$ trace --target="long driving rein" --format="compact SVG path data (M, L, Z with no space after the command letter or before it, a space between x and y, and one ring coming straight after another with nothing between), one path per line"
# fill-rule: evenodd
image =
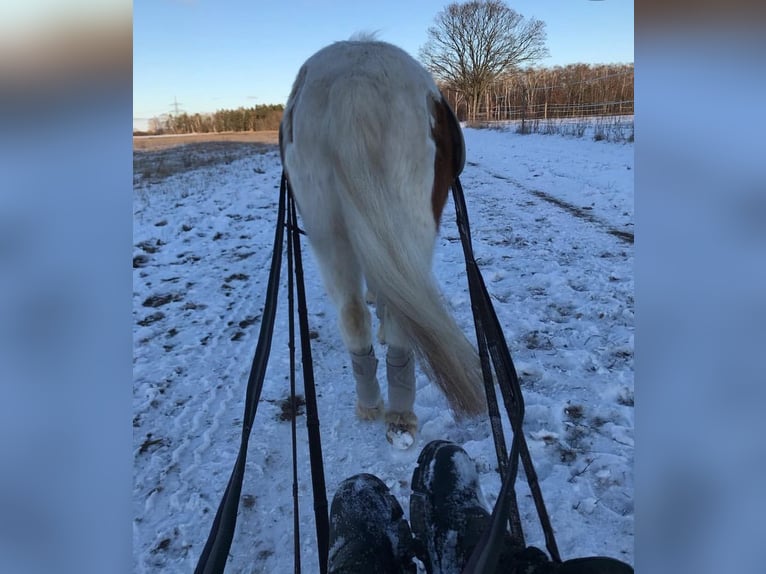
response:
M291 383L291 400L295 407L295 294L298 299L298 315L301 338L301 356L305 397L319 564L321 574L326 574L329 549L329 521L311 352L297 213L287 177L282 173L277 219L268 285L258 341L248 381L239 453L217 511L206 543L195 570L195 574L223 574L233 538L247 455L248 442L261 394L270 351L277 305L284 238L287 233ZM464 253L473 314L491 425L502 483L502 487L493 511L491 526L484 534L464 570L463 574L475 574L492 571L497 561L508 522L513 542L521 550L524 546L524 537L514 488L520 459L544 533L547 549L554 561L561 562L554 535L523 431L524 403L517 374L488 292L473 253L466 205L460 180L457 176L452 186L457 222ZM300 563L295 416L292 425L294 530L295 540L295 572L300 573ZM514 434L509 457L507 451L494 384L499 386L504 406Z

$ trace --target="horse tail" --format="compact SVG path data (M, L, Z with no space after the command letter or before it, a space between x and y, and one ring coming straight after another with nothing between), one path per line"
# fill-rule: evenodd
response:
M447 106L435 86L428 91L397 86L381 86L374 78L361 75L348 80L338 80L327 95L328 118L332 118L331 156L346 227L368 283L399 326L415 351L425 372L440 388L457 414L482 413L485 407L479 359L475 350L444 305L431 270L433 249L439 219L451 178L446 181L441 198L435 198L436 161L438 142L434 135L440 105Z

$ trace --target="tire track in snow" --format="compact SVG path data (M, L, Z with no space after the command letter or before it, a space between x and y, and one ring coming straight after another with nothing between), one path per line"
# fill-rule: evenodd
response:
M618 229L613 226L608 222L582 208L572 204L554 196L547 192L528 187L511 177L494 172L487 168L475 162L467 162L468 165L480 168L488 174L497 179L507 181L516 187L567 212L575 217L588 222L594 225L607 233L616 237L622 241L632 245L634 242L634 233L629 231Z
M173 422L173 432L175 437L187 437L171 454L171 464L180 464L179 487L170 497L170 507L179 510L190 510L190 501L206 491L199 483L199 477L207 475L200 471L210 464L210 454L212 446L237 444L238 431L236 426L227 426L227 420L241 416L247 372L247 364L235 359L241 356L246 357L250 354L252 345L248 345L246 350L232 347L241 346L242 342L233 342L229 329L221 328L213 338L209 339L198 359L198 363L211 366L210 375L189 383L190 388L197 388L197 397L205 397L200 401L187 403L183 411ZM225 316L236 320L261 313L261 298L249 296L249 291L258 278L252 278L230 293L236 304L224 308ZM221 281L233 269L220 267L210 274ZM266 269L269 257L265 257L262 262L252 265L252 269ZM209 316L219 317L218 310L213 310ZM220 257L225 257L231 250L221 251ZM224 361L224 369L215 368ZM214 498L221 494L215 491L211 493ZM210 500L214 508L217 500ZM226 356L232 359L226 363ZM221 488L217 483L214 488Z
M179 416L174 421L174 431L179 435L188 434L195 437L199 435L200 442L193 450L193 463L181 472L181 478L185 479L194 475L202 461L204 454L214 442L214 436L225 416L238 412L234 408L242 399L242 393L234 393L233 387L243 388L246 377L242 378L243 364L238 362L231 362L214 380L206 376L195 385L202 389L213 389L205 394L205 398L199 408L185 408L184 412L192 412L191 427L187 429ZM231 296L235 298L235 305L225 308L226 315L235 319L257 315L261 312L261 302L259 298L248 296L248 292L255 280L251 279L242 284L241 293L233 292ZM217 335L205 345L205 349L199 360L202 364L213 365L216 357L220 356L221 350L241 343L233 342L227 329L221 329ZM222 280L231 269L218 268L213 276ZM268 255L257 265L252 266L253 269L266 269L269 259ZM188 440L174 451L172 461L177 463L182 446L188 445ZM227 254L229 249L220 253L219 257ZM234 384L225 384L228 378ZM210 315L216 315L215 311Z

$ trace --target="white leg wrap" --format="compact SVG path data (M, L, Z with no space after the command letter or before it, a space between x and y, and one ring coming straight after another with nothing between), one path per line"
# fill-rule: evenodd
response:
M377 416L370 417L365 411L379 409L382 405L382 401L379 384L376 376L378 361L375 357L373 348L371 346L368 352L361 354L351 352L352 366L356 384L357 396L357 411L361 418L377 418Z
M415 396L415 375L414 368L415 364L413 352L409 349L389 346L386 360L387 370L388 392L389 403L388 407L389 411L401 413L409 413L413 412Z

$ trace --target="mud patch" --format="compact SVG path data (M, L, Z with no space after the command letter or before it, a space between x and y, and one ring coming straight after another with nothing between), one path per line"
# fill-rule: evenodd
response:
M305 398L301 395L296 395L294 402L289 396L277 403L281 410L281 411L277 417L277 420L284 422L293 420L298 416L305 414Z

